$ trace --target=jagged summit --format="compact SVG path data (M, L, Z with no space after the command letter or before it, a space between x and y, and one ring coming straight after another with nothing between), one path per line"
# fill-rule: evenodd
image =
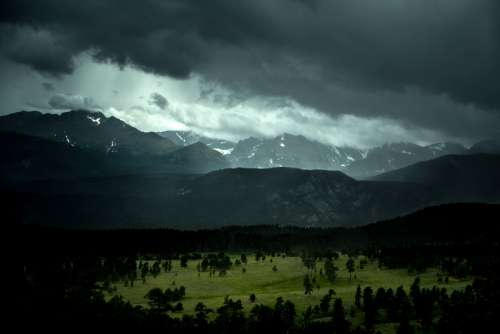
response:
M71 146L75 146L109 153L146 154L165 154L179 148L169 140L154 133L146 133L138 130L124 122L114 117L107 117L101 112L82 110L72 110L61 114L45 114L38 112L21 112L0 117L0 130L26 134L66 143Z

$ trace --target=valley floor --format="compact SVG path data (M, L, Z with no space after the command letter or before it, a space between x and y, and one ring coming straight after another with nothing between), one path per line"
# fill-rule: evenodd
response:
M155 278L148 275L145 284L139 279L135 281L132 287L121 282L115 284L117 290L108 296L120 295L133 304L147 307L148 303L144 297L151 288L174 288L182 286L186 287L186 295L182 302L185 311L171 315L193 314L197 303L202 302L208 307L214 310L222 305L226 296L235 300L241 300L247 313L256 304L274 305L278 297L293 301L299 315L309 306L314 306L319 304L321 298L328 293L329 289L334 289L337 298L341 297L348 312L354 303L355 292L358 285L362 288L369 286L375 290L380 287L395 289L402 285L407 291L417 275L410 274L404 269L380 269L377 262L369 262L363 269L359 269L359 256L356 261L356 269L351 280L345 266L348 256L342 255L334 264L339 268L337 280L333 283L329 282L320 272L323 267L323 261L317 262L315 271L309 271L316 280L316 286L311 295L304 295L303 279L309 270L303 265L301 257L294 257L268 256L263 260L256 261L254 254L248 254L248 261L247 265L233 266L225 276L214 275L210 276L208 272L198 273L197 268L198 260L190 260L186 268L182 268L178 260L172 261L173 267L170 272L162 272ZM467 285L471 283L471 279L459 280L450 277L448 284L438 282L438 269L431 269L419 275L421 280L421 287L429 288L433 286L443 287L450 291L463 289ZM256 295L255 303L250 302L249 297L252 293ZM240 255L231 255L232 261L237 259ZM272 271L275 265L278 271Z

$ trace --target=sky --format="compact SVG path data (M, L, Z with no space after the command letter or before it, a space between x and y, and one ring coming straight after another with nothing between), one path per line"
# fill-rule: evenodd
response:
M368 148L388 142L405 141L426 144L442 141L457 141L469 145L479 140L500 136L500 0L310 0L199 1L191 0L92 0L82 1L46 0L2 0L0 6L0 115L28 109L59 113L72 109L96 110L119 118L144 131L192 130L203 135L233 140L251 136L272 137L284 133L299 134L324 143Z

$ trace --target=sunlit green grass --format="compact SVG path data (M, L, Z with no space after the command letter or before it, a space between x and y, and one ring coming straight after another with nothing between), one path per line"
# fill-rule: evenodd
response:
M333 283L328 282L325 277L320 276L320 268L324 268L322 262L317 262L316 271L312 275L316 278L319 289L315 288L311 295L304 295L303 280L308 271L299 257L268 257L263 261L256 261L254 256L248 254L248 264L234 267L223 278L217 275L210 277L208 272L199 273L196 269L197 261L189 261L187 268L181 268L178 261L172 261L173 267L172 271L167 273L163 272L155 278L148 276L145 285L139 280L135 282L133 287L127 287L122 283L116 283L117 289L115 294L121 295L135 305L149 306L144 296L150 289L158 287L163 289L184 286L186 290L186 296L182 301L184 312L190 314L194 312L194 307L198 302L202 302L210 308L215 309L223 304L224 298L241 299L246 311L250 310L253 305L249 300L250 294L254 293L257 298L256 302L273 306L278 296L291 300L295 305L299 313L309 306L317 305L322 297L327 293L329 289L334 289L337 297L341 297L347 310L354 302L354 296L358 284L363 287L370 286L375 289L381 287L394 289L401 285L408 289L415 278L414 274L409 275L406 269L391 270L379 269L376 262L370 263L363 269L356 268L355 277L349 281L349 275L345 267L347 256L341 256L335 263L339 268L337 280ZM435 286L444 287L449 291L456 289L463 289L471 280L457 280L450 277L449 284L438 284L437 270L431 269L420 275L422 288ZM276 264L278 271L271 270ZM242 272L242 267L246 267L246 273ZM240 256L232 256L234 260ZM355 264L360 264L358 259Z

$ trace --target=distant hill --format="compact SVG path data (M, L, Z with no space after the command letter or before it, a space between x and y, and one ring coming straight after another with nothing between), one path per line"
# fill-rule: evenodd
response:
M500 225L497 220L500 216L500 204L464 203L453 203L425 208L407 215L357 228L365 234L367 240L376 241L380 243L409 243L456 242L474 242L499 241L500 233Z
M479 142L475 144L469 149L470 153L475 154L481 153L484 154L493 154L500 155L500 140L485 140Z
M475 155L450 155L419 163L403 168L376 176L371 179L381 181L412 182L432 184L441 183L451 183L468 182L468 180L475 182L483 180L493 181L500 175L500 156L483 154Z
M397 170L376 176L372 179L377 181L406 182L410 182L431 185L442 192L451 193L454 197L459 196L463 199L493 201L500 201L499 191L500 187L500 155L488 155L480 154L478 155L453 155L441 157L433 160L422 162Z
M93 228L124 227L147 227L210 228L229 225L244 225L271 224L305 226L334 226L357 225L410 212L429 203L429 195L424 188L412 185L389 183L359 182L339 172L323 171L308 171L296 169L278 168L274 169L227 169L199 176L182 176L169 175L112 177L61 181L57 180L30 182L3 189L4 194L15 192L15 196L5 195L12 202L20 202L27 209L18 215L22 222ZM20 204L11 203L13 207Z
M166 227L186 229L201 228L213 228L230 225L288 225L314 227L328 227L361 225L402 215L432 205L457 202L500 202L500 193L498 157L482 155L465 156L447 156L408 167L404 170L420 170L420 165L430 166L423 175L431 175L429 179L400 179L396 182L385 180L357 181L340 172L283 168L263 169L225 169L202 175L158 174L112 177L87 178L61 181L53 180L20 183L0 188L5 203L10 203L9 207L23 207L17 211L20 222L91 228L144 227ZM173 160L189 159L190 151L207 151L203 144L195 144Z

